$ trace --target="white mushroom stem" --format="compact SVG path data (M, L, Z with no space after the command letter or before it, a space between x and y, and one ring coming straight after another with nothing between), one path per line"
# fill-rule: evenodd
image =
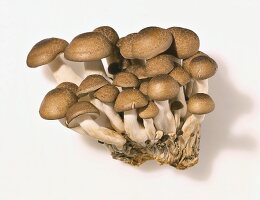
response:
M114 145L122 149L123 146L126 142L125 138L123 136L112 130L104 127L102 127L98 124L89 116L84 116L79 123L82 128L92 137L100 141L105 143Z
M85 72L85 77L89 76L90 75L96 74L104 76L106 76L106 72L104 70L103 65L101 61L102 60L98 60L96 61L92 61L84 62Z
M204 79L206 80L195 80L194 83L193 87L192 94L200 93L204 93L207 94L208 92L208 79Z
M154 118L154 123L157 130L160 130L166 133L171 134L175 134L176 132L176 126L174 117L170 109L169 101L167 100L163 101L154 101L154 103L158 106L159 110L159 111L158 115Z
M125 132L124 125L124 124L119 114L114 110L113 105L112 103L103 103L99 100L98 99L95 101L98 101L102 104L103 108L103 110L102 110L106 115L108 118L110 122L112 127L119 133L121 133Z
M156 129L155 128L153 119L152 118L150 119L143 119L143 122L144 126L148 139L152 141L155 140L156 133Z
M178 94L177 99L177 100L181 102L183 106L184 107L178 110L174 111L174 114L176 125L177 128L180 124L180 119L181 117L185 117L187 112L187 104L185 98L183 85L182 87L181 85L180 90Z
M52 72L53 75L58 84L62 83L63 82L72 82L78 85L83 81L83 78L82 78L73 71L71 67L65 64L61 58L61 57L59 54L53 61L48 64L49 67Z
M137 113L135 109L131 109L133 110L125 111L124 114L124 124L126 133L129 137L132 140L140 144L145 145L145 141L148 139L147 136L145 129L138 123L137 118Z

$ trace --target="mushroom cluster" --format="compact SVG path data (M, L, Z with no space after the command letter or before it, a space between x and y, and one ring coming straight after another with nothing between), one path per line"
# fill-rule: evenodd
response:
M132 165L139 165L148 160L155 160L162 164L168 164L181 170L194 165L198 162L201 123L206 114L214 110L215 105L212 99L208 94L208 79L216 73L217 65L213 59L199 50L200 42L197 34L187 28L173 27L167 29L156 27L147 27L136 33L132 33L124 37L120 38L115 30L108 26L101 26L90 32L83 33L77 36L69 43L63 39L55 38L44 39L33 46L27 57L27 65L32 69L46 64L50 69L58 85L46 94L41 104L39 112L42 118L48 120L58 120L65 126L79 133L88 135L107 147L114 159L120 160ZM67 64L66 60L84 63L84 74L78 74Z

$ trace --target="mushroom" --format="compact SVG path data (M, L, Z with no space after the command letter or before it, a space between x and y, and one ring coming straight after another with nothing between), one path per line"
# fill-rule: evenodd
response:
M35 68L39 66L48 64L49 68L51 71L55 79L58 83L61 83L66 81L73 82L79 85L82 80L82 78L75 73L70 67L65 64L61 58L61 54L67 46L68 42L62 39L56 38L48 38L43 40L42 40L34 45L33 47L30 51L27 57L27 63L28 67L33 68Z
M67 47L64 52L64 55L66 59L73 61L80 62L84 62L85 67L89 70L86 71L86 76L94 74L98 74L104 76L108 75L108 66L105 60L104 59L110 56L113 52L113 47L110 41L102 34L98 32L87 32L79 35L75 37Z
M157 75L163 74L167 74L172 71L175 65L174 61L174 57L172 55L162 54L147 60L145 65L146 75L149 77L153 77Z
M196 33L188 29L179 27L172 27L167 29L170 31L173 37L173 41L171 46L169 50L173 53L173 55L180 59L184 59L188 58L192 56L196 53L198 52L200 44L199 38Z
M137 114L136 109L146 106L148 104L148 100L145 97L139 90L133 89L126 89L119 93L119 94L115 102L114 108L116 112L124 112L124 124L126 133L132 141L134 141L142 145L145 145L145 142L148 138L145 129L139 123L137 119Z
M181 112L183 111L181 111L184 107L184 106L180 101L176 100L177 101L173 101L170 106L170 108L172 112L173 114L174 112L174 116L176 124L176 128L178 129L181 124ZM186 101L185 104L186 106ZM185 114L186 116L186 113Z
M190 136L193 132L195 128L196 124L197 124L201 123L204 119L205 115L206 114L213 111L215 107L215 104L213 100L208 94L200 93L196 93L189 98L187 106L188 112L192 114L186 119L186 120L182 128L184 141L187 141Z
M139 80L144 79L148 78L147 77L146 70L144 65L136 64L132 64L134 65L129 65L126 69L125 71L133 74L136 75Z
M139 86L139 81L136 75L133 74L128 72L121 72L117 74L116 74L113 81L113 85L115 85L119 87L126 88L134 88L138 86Z
M159 107L159 111L158 115L154 118L154 122L157 129L169 134L173 134L176 133L176 127L175 120L173 114L170 109L169 100L174 98L178 95L179 91L179 86L177 82L170 76L166 74L161 74L163 75L158 75L154 77L150 80L148 84L148 88L147 92L150 99L154 100L155 104Z
M143 119L143 121L144 127L148 137L148 139L152 141L152 144L155 139L156 135L156 128L155 128L153 119L159 112L159 110L155 103L152 101L151 101L144 107L137 109L139 117Z
M90 102L82 101L83 102L78 102L71 106L68 110L66 114L66 123L69 128L80 126L92 137L98 140L107 144L111 144L116 146L122 149L122 148L126 141L124 137L118 133L113 130L101 126L95 122L95 119L98 118L99 114L99 110L92 104Z
M55 87L58 88L67 89L74 93L75 95L78 89L78 87L75 83L69 82L63 82L61 83L57 86Z
M185 98L184 89L183 87L190 82L191 79L189 74L180 66L176 67L171 71L169 75L175 80L179 83L180 87L180 92L178 93L177 100L180 101L183 106L181 109L176 110L175 114L174 112L176 122L176 126L178 127L180 123L180 119L181 117L185 117L187 111L187 107Z
M115 100L117 97L119 93L119 92L118 88L112 85L106 85L95 91L95 92L93 96L97 99L102 102L103 110L103 111L107 116L109 119L112 126L117 132L121 133L125 132L124 125L124 124L119 114L115 112L114 108L113 110Z

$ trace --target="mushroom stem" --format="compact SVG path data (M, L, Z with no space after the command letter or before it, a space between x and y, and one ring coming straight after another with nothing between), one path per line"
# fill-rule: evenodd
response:
M125 111L124 114L124 122L125 130L130 139L140 144L145 145L145 141L148 139L144 128L138 123L137 118L137 113L135 109L131 109L133 110Z
M180 92L179 92L177 97L178 101L180 101L182 104L183 106L184 107L178 110L174 111L174 114L176 125L177 128L180 124L180 119L181 117L185 117L187 113L187 104L185 99L184 90L183 86L180 87Z
M103 127L99 126L90 116L84 116L84 119L79 123L82 128L92 137L105 143L115 145L121 149L125 143L126 141L124 137L116 132L110 129Z
M148 119L143 119L143 122L144 126L148 139L152 141L155 140L156 132L155 125L154 127L154 122L152 118Z
M53 75L55 79L58 83L67 82L72 82L78 85L82 82L83 78L82 78L75 73L72 69L72 68L65 64L61 58L61 57L59 54L53 61L48 64L49 68L52 72Z
M154 103L158 106L159 110L159 111L158 115L154 118L154 123L157 130L162 130L163 132L172 134L176 133L176 126L174 117L170 109L169 102L170 101L166 100L164 101L154 101Z
M204 79L206 80L195 80L194 83L193 87L192 94L200 93L204 93L207 94L208 92L208 79Z
M119 133L123 133L125 131L124 126L124 124L120 116L113 108L113 104L111 103L103 103L99 100L98 99L96 100L103 104L103 111L106 115L108 118L110 122L112 127Z
M84 62L85 71L85 75L86 77L90 75L97 74L104 76L106 76L106 72L104 70L103 65L101 61L102 60L95 60L97 61L92 61Z

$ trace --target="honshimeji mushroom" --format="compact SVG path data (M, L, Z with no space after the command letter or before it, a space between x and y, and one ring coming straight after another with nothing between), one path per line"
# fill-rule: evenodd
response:
M64 52L64 55L66 59L73 61L79 62L83 62L86 66L87 70L86 71L86 76L94 74L98 74L103 76L107 76L108 72L108 67L107 63L105 59L113 53L113 47L111 43L105 36L100 33L96 32L87 32L79 35L74 38L67 47Z
M61 55L64 51L68 44L68 42L62 39L56 38L50 38L42 40L33 46L27 57L27 65L32 68L35 68L42 65L48 65L55 79L58 83L61 83L66 81L71 82L78 84L82 81L82 78L75 73L71 68L71 67L65 64L61 58Z
M178 93L177 100L181 102L182 106L182 108L175 111L174 115L176 123L177 128L178 127L180 123L180 119L181 117L185 117L187 111L187 107L185 98L184 89L183 87L190 82L191 79L189 74L180 66L176 67L168 74L172 77L172 78L178 82L180 86L180 92Z
M68 110L66 114L66 123L69 128L75 127L80 125L90 136L98 140L107 144L111 144L116 146L121 149L125 143L126 141L124 137L115 131L99 125L95 120L99 115L99 111L94 105L89 102L85 101L81 101L83 102L78 102L71 106Z
M139 86L139 81L136 75L133 74L128 72L121 72L117 74L116 74L113 81L113 85L115 85L124 89L125 88L134 88L138 86Z
M148 94L148 85L150 80L145 80L140 84L139 89L143 94L147 96Z
M215 104L212 98L207 94L202 93L198 93L191 96L188 101L187 108L189 113L191 113L191 114L186 120L182 128L184 141L188 142L187 141L188 139L193 132L195 128L196 125L202 122L205 116L205 114L209 113L213 111L215 107Z
M172 27L167 29L170 31L173 37L173 41L171 46L168 51L170 52L180 60L177 60L179 64L183 65L182 64L183 59L189 58L190 57L194 55L199 50L200 42L199 38L197 34L191 30L185 28L179 27Z
M147 78L146 70L144 65L136 64L131 65L133 64L129 65L130 66L126 67L125 71L133 74L136 75L139 80L142 80Z
M119 93L119 94L115 102L114 108L116 112L124 112L124 124L126 133L130 139L142 145L145 145L145 142L148 138L147 134L143 126L138 122L136 109L146 106L148 104L148 100L145 97L139 90L133 89L126 89Z
M147 106L138 109L138 113L139 117L143 119L143 123L149 140L151 140L153 142L156 138L156 127L155 129L153 118L159 113L159 109L158 108L154 102L150 101Z
M124 131L122 123L123 123L118 113L116 113L113 109L113 105L105 102L101 102L98 98L94 98L93 93L104 86L110 84L103 76L95 74L96 75L90 75L83 80L78 89L77 94L80 98L81 97L88 95L90 96L90 102L96 106L100 111L101 119L105 120L105 122L108 118L113 128L119 132L123 132Z
M179 90L179 86L177 82L170 76L166 74L162 74L164 75L158 75L154 77L149 81L148 86L148 95L155 103L158 107L159 111L158 115L154 118L154 122L157 129L157 130L161 130L166 133L168 134L172 134L176 133L176 125L175 120L173 114L170 109L169 100L174 98L178 96Z

